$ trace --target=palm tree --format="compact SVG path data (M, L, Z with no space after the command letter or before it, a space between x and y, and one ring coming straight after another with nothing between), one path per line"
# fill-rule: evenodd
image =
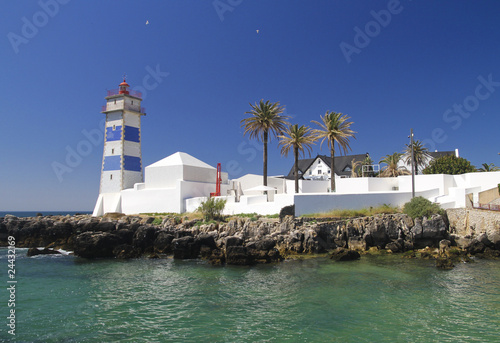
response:
M320 126L320 129L314 130L315 134L317 135L318 139L322 139L321 144L326 140L330 149L331 159L330 174L331 172L331 191L335 192L335 143L337 141L340 153L344 152L344 154L349 150L351 150L349 143L349 138L354 137L356 132L352 131L350 127L354 122L347 121L351 118L341 113L331 112L327 111L324 116L320 117L322 122L312 121L312 122Z
M312 150L312 146L318 138L316 136L313 130L303 125L299 127L298 124L289 125L278 138L280 141L278 145L282 147L280 153L286 157L293 147L294 159L294 169L295 189L295 193L299 193L298 172L298 161L300 153L304 154L304 150L308 151L310 156Z
M431 157L427 148L419 139L413 142L414 165L416 174L418 174L419 168L426 166L428 162L432 157ZM404 160L407 165L411 166L411 144L406 144L406 148L404 152Z
M487 164L488 163L483 163L482 166L482 168L477 169L477 171L482 172L500 171L500 167L495 166L493 163Z
M244 128L244 136L248 133L250 139L256 138L263 143L263 185L267 186L267 149L269 134L276 137L282 133L286 129L288 116L282 115L284 107L280 106L278 102L272 104L269 100L265 102L261 99L259 104L255 103L255 105L250 104L252 110L244 113L250 115L249 117L241 120L241 127Z
M351 162L351 178L355 178L360 176L359 175L358 170L359 172L361 165L362 167L362 161L355 161L355 158L353 158Z
M380 175L380 177L396 177L400 175L407 175L412 174L405 168L407 167L402 166L398 167L398 163L400 159L403 154L401 153L396 152L391 155L386 155L384 159L383 159L378 163L384 163L388 165L384 169Z

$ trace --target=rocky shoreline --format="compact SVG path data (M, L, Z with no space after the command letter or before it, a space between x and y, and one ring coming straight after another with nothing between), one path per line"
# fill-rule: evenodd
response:
M472 255L495 258L500 257L500 237L499 230L474 236L459 236L448 222L447 216L434 215L430 218L412 219L404 214L389 214L349 219L334 219L329 221L297 218L286 216L278 220L263 218L256 220L248 218L237 217L226 222L205 224L198 220L188 220L173 216L164 218L161 224L157 224L154 217L113 214L98 218L85 215L20 218L8 215L0 219L0 246L6 246L8 236L15 236L16 246L29 248L44 247L43 254L58 249L71 250L77 256L85 258L134 258L143 257L158 258L171 255L175 259L204 259L215 265L227 264L238 265L248 265L281 261L288 257L312 254L330 253L332 258L339 261L359 258L359 252L382 251L393 253L404 253L405 257L435 258L439 267L446 268L453 266L453 261L465 260ZM37 254L39 250L31 249L29 254Z

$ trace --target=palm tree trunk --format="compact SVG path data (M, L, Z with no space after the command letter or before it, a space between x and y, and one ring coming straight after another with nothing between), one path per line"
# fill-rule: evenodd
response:
M267 186L267 161L268 157L267 154L268 136L268 132L266 129L263 134L263 185L266 186Z
M335 192L336 187L335 182L335 162L334 158L335 156L334 141L332 141L331 146L331 167L330 165L331 171L330 173L331 177L331 192Z
M294 167L295 185L295 193L299 193L299 188L298 169L298 161L299 155L298 146L294 145L294 154L295 162Z

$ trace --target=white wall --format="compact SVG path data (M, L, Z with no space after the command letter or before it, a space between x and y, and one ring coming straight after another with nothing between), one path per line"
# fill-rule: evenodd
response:
M175 188L163 188L161 189L146 189L138 191L131 189L122 191L122 212L126 214L133 214L157 212L161 213L166 212L181 213L182 208L179 189Z
M176 186L178 180L182 180L183 168L180 164L176 166L172 166L164 167L166 166L155 167L149 166L145 168L145 180L146 188L152 188L150 189L161 188L171 188Z
M402 206L411 199L411 192L371 192L373 193L355 194L338 194L334 193L322 194L299 194L294 196L295 210L295 215L300 216L306 214L327 212L334 209L359 209L379 206L384 204L388 204L394 206ZM430 197L437 196L438 192L437 190L416 193L416 196Z
M121 212L121 193L101 193L98 198L93 212L93 216L101 216L106 213L115 212Z
M241 213L257 213L263 215L267 215L278 214L283 207L293 204L293 199L294 195L284 194L276 194L273 202L267 202L266 197L261 195L262 196L247 196L241 201L237 203L235 202L227 202L225 207L224 214L229 215Z

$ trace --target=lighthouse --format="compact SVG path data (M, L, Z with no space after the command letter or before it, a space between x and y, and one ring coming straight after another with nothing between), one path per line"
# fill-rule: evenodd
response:
M101 112L106 114L103 156L101 174L99 198L94 212L121 212L121 199L120 192L126 189L133 188L135 183L143 183L143 172L141 148L141 117L145 115L145 109L141 107L142 94L129 89L129 85L124 78L118 89L107 91L106 102Z

